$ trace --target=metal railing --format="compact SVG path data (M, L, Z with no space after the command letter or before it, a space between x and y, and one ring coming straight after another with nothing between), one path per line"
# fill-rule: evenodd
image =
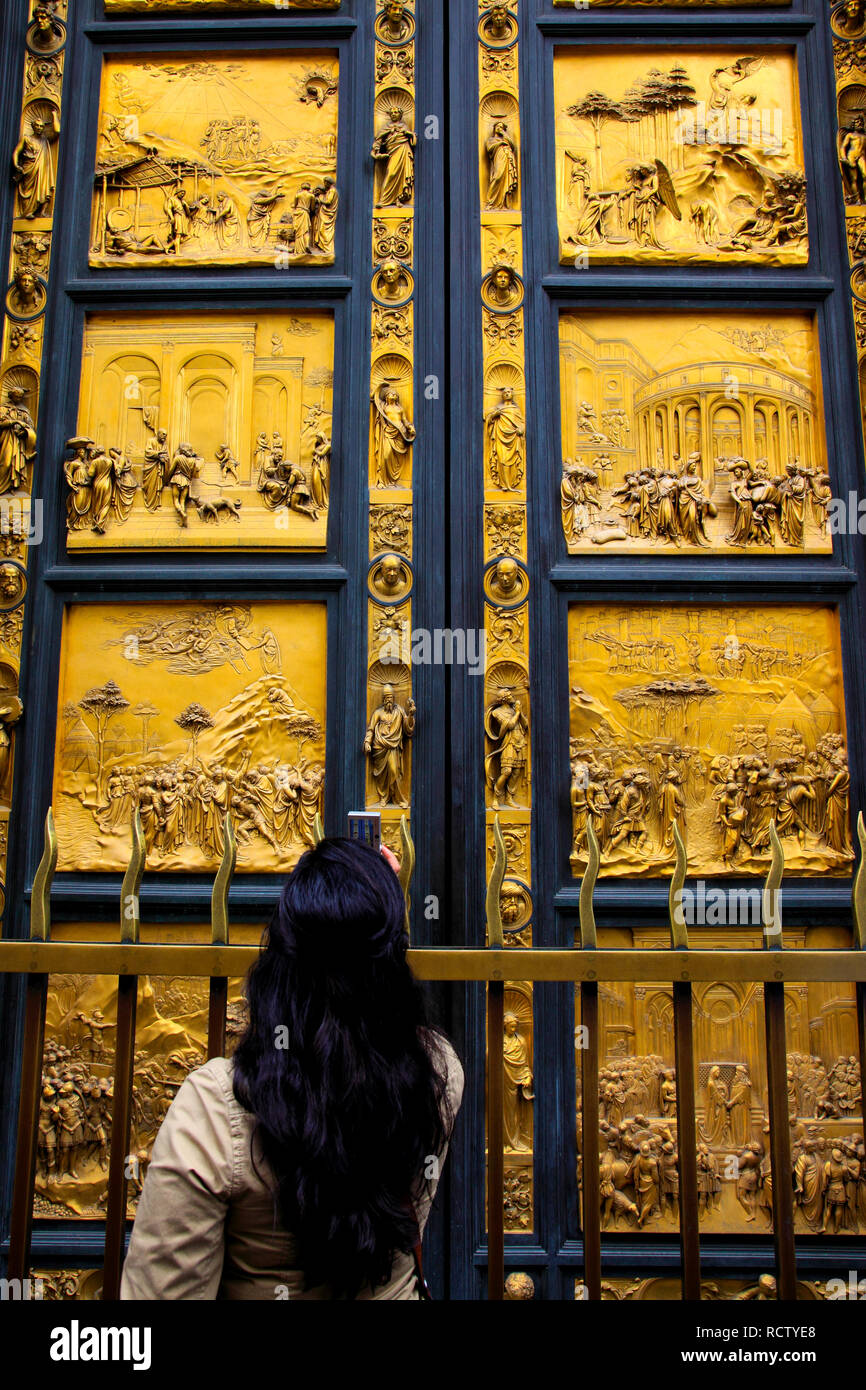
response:
M763 894L764 950L691 950L680 906L688 861L678 826L674 828L676 862L669 893L670 949L599 949L592 902L601 855L591 823L588 827L588 860L579 898L580 948L505 948L499 898L506 869L506 852L497 816L494 826L495 859L486 890L486 948L410 948L409 961L416 976L427 981L486 983L487 1040L503 1037L507 982L568 982L578 985L586 1045L581 1049L583 1282L589 1299L601 1299L601 1218L599 1144L599 984L667 982L673 993L682 1298L694 1302L701 1298L695 1061L692 1015L693 985L721 980L763 985L775 1258L778 1298L795 1300L797 1284L785 1028L785 985L815 982L847 982L855 986L861 1078L866 1075L866 831L861 814L857 827L861 853L853 888L853 947L842 950L782 949L782 927L778 904L785 860L774 824L771 828L772 859ZM131 1125L137 990L139 976L184 976L209 980L207 1058L225 1053L228 980L244 976L259 952L258 945L229 945L228 893L237 855L230 817L225 818L224 854L211 891L211 945L141 943L139 893L147 851L137 812L132 829L132 852L121 890L120 939L116 943L50 941L50 891L58 853L52 811L46 818L44 853L33 882L28 940L0 940L0 972L27 977L9 1253L8 1278L22 1280L29 1274L44 1039L49 975L91 974L117 977L117 1015L102 1298L119 1298L127 1218L127 1162ZM502 1046L488 1047L486 1120L488 1299L502 1300L505 1280L504 1061ZM408 911L414 852L405 816L401 822L403 853L400 879Z

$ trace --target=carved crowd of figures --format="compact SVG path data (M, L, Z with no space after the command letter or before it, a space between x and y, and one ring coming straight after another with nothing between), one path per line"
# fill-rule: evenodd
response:
M188 527L191 514L205 523L227 517L238 520L243 500L224 491L238 485L238 462L227 443L217 447L211 472L219 472L220 483L214 486L202 477L207 462L187 441L170 448L167 431L158 427L145 445L143 465L137 470L122 447L107 448L86 436L77 436L66 443L73 457L64 463L64 475L67 485L67 527L72 531L88 529L102 536L110 519L120 524L128 520L140 492L142 504L151 513L163 509L167 493L180 528ZM316 434L310 473L285 458L281 434L258 433L255 448L255 486L268 510L288 509L315 520L328 502L331 441L321 430Z
M316 520L320 510L328 505L331 442L325 433L319 432L316 436L309 475L300 465L285 458L282 436L276 431L270 439L265 431L257 435L255 450L255 465L257 472L257 488L267 508L274 511L286 508Z
M616 1228L622 1219L639 1229L659 1218L677 1218L679 1182L675 1071L658 1055L610 1057L599 1073L601 1206L604 1225ZM860 1120L861 1098L859 1068L854 1057L839 1057L828 1071L820 1058L788 1053L789 1120L792 1128L791 1177L796 1209L806 1228L814 1232L856 1231L866 1227L866 1152L862 1133L828 1133L821 1124L802 1124L800 1117L811 1116L826 1120ZM768 1230L773 1222L772 1185L768 1120L753 1115L753 1088L747 1064L729 1065L730 1082L724 1080L720 1064L710 1066L700 1095L697 1164L699 1217L704 1218L720 1210L724 1185L729 1184L748 1222L762 1215ZM578 1148L582 1138L578 1111Z
M186 764L179 759L156 767L148 765L117 766L109 774L106 787L107 805L97 813L98 824L103 832L113 834L125 833L137 808L149 853L164 856L181 851L187 845L198 847L210 860L219 859L224 847L223 825L226 813L230 812L241 845L259 836L279 854L292 844L315 845L315 819L321 808L324 768L301 757L296 765L283 764L250 766L250 754L246 752L239 766L232 768L220 762Z
M50 1197L63 1200L63 1177L77 1182L94 1180L107 1172L114 1097L114 1076L106 1074L108 1052L104 1034L113 1032L114 1025L105 1020L102 1010L95 1006L89 1014L79 1010L72 1025L76 1036L70 1047L56 1038L47 1038L43 1052L42 1081L37 1129L37 1169ZM185 1076L204 1061L204 1051L187 1045L161 1058L139 1050L134 1054L132 1100L130 1185L132 1195L140 1193L155 1136ZM94 1203L98 1207L106 1205L105 1189Z
M37 1159L39 1173L46 1182L67 1176L74 1180L80 1178L79 1169L93 1159L102 1170L106 1170L113 1098L113 1077L92 1075L87 1061L73 1057L72 1051L50 1038L46 1043L43 1059L42 1085L37 1126ZM79 1016L91 1034L104 1026L100 1010L94 1010L92 1019ZM91 1047L92 1060L101 1059L104 1051L100 1040Z
M821 535L827 532L829 504L832 496L829 475L792 459L782 475L771 475L767 459L760 458L753 464L739 457L717 459L718 466L729 470L729 495L734 511L730 532L724 538L727 544L742 548L782 544L799 549L805 548L807 520L810 516ZM609 494L618 511L623 531L608 530L610 540L623 536L670 544L709 547L712 542L706 531L706 518L716 518L718 510L701 475L701 455L693 452L684 463L675 454L672 467L647 468L626 472L623 483ZM568 542L578 541L598 519L603 507L601 470L612 467L609 458L602 454L590 468L581 459L565 461L561 489L563 524Z
M621 1126L601 1125L604 1147L600 1155L600 1199L603 1227L617 1227L623 1216L639 1229L662 1215L674 1220L678 1212L679 1188L679 1156L675 1130L670 1125L654 1129L643 1115L625 1120ZM699 1191L702 1206L714 1199L716 1175L712 1168L702 1170L699 1153ZM708 1176L702 1183L702 1172Z
M721 859L731 866L747 851L754 855L769 852L770 823L774 822L780 838L795 837L803 848L812 837L840 855L850 854L849 801L850 779L842 736L829 733L808 753L804 743L789 756L770 758L765 753L719 754L707 762L698 750L675 745L667 749L657 744L635 749L644 759L614 768L614 757L595 748L580 747L572 761L571 803L574 821L574 852L586 853L587 827L591 823L604 856L624 845L645 854L653 847L673 851L673 823L689 824L689 806L708 797L715 803L715 833Z

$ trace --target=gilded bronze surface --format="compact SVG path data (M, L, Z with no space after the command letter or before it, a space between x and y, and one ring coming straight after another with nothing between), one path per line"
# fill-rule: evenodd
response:
M612 983L601 986L599 1056L601 1205L603 1229L658 1232L678 1228L679 1167L673 1003L669 987ZM849 985L816 983L786 988L787 1079L796 1231L805 1234L856 1235L866 1228L866 1167L854 989ZM693 1010L696 1065L698 1208L702 1233L765 1233L773 1229L773 1210L762 989L752 983L722 982L695 986ZM761 949L760 891L741 900L739 917L727 923L737 904L731 896L709 890L706 919L721 925L691 931L691 942L702 949L723 952L733 946ZM664 932L601 930L600 946L663 949L668 944ZM801 948L846 947L845 932L819 927L785 934L786 945ZM580 1142L580 1093L578 1088L578 1146ZM757 923L751 933L742 923Z
M780 552L832 553L829 507L833 494L826 456L817 329L812 317L804 314L756 315L712 312L665 314L661 331L659 313L564 313L559 321L563 459L561 492L563 528L570 554L602 548L615 552L664 550L742 552L766 557Z
M0 916L5 910L5 885L12 784L15 729L25 710L18 691L29 545L40 543L43 533L43 499L31 497L36 451L46 304L51 263L65 53L67 10L66 0L28 0L23 59L23 86L20 118L9 155L8 173L14 193L7 279L0 321Z
M104 59L93 203L91 265L104 266L183 264L253 264L266 261L283 269L297 263L332 262L339 197L336 185L338 77L335 53L179 54L152 60Z
M673 826L678 822L687 845L689 871L705 874L765 873L770 860L769 827L773 820L783 843L788 873L847 874L853 859L849 815L849 788L838 619L830 607L775 605L763 609L737 607L572 605L569 614L571 789L574 835L571 863L576 874L586 864L588 824L592 824L601 847L603 875L654 876L670 872L674 855Z
M314 311L301 315L277 314L89 316L86 323L76 436L68 442L64 472L69 549L198 547L320 549L326 545L331 459L334 329L332 314Z
M637 261L678 263L755 261L771 264L805 263L808 258L805 181L796 67L793 55L780 50L759 50L740 56L729 50L681 50L674 61L669 51L581 49L557 51L554 63L558 213L562 262L572 264Z
M416 165L424 146L416 128L415 78L416 44L420 21L413 6L398 0L383 0L375 5L375 82L372 107L373 139L370 152L373 192L371 239L373 266L370 287L371 363L368 457L369 551L367 622L367 722L362 748L366 766L366 806L380 810L383 842L402 859L401 816L410 814L412 798L412 740L423 711L417 711L412 692L414 461L417 433L414 421L415 273L414 269Z
M34 1215L43 1218L71 1217L105 1219L107 1197L107 1153L111 1135L117 982L108 976L51 976L47 1006ZM158 1128L187 1073L205 1062L208 1026L208 983L200 978L144 976L138 986L128 1198L129 1214L134 1214ZM231 1052L247 1017L241 980L229 981L227 1017L227 1053ZM203 928L165 925L143 927L143 940L171 943L206 940ZM54 936L82 940L111 940L112 930L101 923L59 927ZM233 941L258 941L260 927L233 926ZM88 1297L89 1283L79 1296Z
M224 815L230 810L238 839L238 870L276 872L290 868L305 847L315 843L315 818L323 807L326 651L326 606L312 603L184 603L157 605L72 605L65 616L53 801L56 818L60 869L103 871L127 867L131 817L138 807L147 846L147 868L167 870L212 870L222 855Z

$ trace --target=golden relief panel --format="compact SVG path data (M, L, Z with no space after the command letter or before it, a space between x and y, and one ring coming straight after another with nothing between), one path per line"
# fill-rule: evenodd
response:
M673 1009L671 989L652 985L610 984L602 986L600 1004L599 1137L603 1230L656 1233L678 1229L679 1163ZM796 1231L803 1234L857 1235L866 1229L866 1166L854 988L848 984L804 983L786 988L787 1081ZM774 1227L762 989L752 983L720 982L696 986L693 1007L695 1033L698 1201L699 1219L703 1233L767 1234ZM761 949L761 890L702 890L698 884L684 905L691 924L698 923L702 950ZM845 932L827 927L785 932L785 945L802 949L844 949L850 944ZM600 943L609 948L663 949L669 942L664 932L602 929ZM580 1090L578 1084L578 1141L580 1145Z
M274 314L88 316L85 327L77 434L68 442L65 469L68 549L202 547L292 549L323 549L326 544L330 480L335 323L331 314L313 312L300 315Z
M706 875L765 874L769 865L770 825L775 821L789 871L806 875L850 873L853 858L849 813L849 787L838 615L828 606L771 605L764 608L574 604L569 613L571 800L573 819L572 870L578 876L586 866L588 826L592 824L601 848L601 874L648 877L669 874L674 858L673 826L678 823L686 841L690 870Z
M37 1218L105 1218L107 1201L108 1155L114 1094L114 1056L117 1015L117 987L115 979L90 975L50 976L45 1026L34 1213ZM134 1215L158 1128L186 1075L206 1061L208 1025L208 981L200 978L143 976L138 984L129 1159L128 1214ZM209 940L207 927L142 924L142 941L175 944ZM247 1019L242 980L229 980L225 1054L230 1055ZM116 929L104 924L61 924L51 933L54 939L70 941L108 941L116 938ZM256 944L262 932L260 926L232 926L234 944Z
M824 433L818 336L813 316L800 314L755 315L708 312L700 313L606 313L563 314L559 320L563 465L561 489L562 519L569 554L604 548L615 552L694 551L772 555L779 553L833 553L828 514L832 494Z
M769 264L804 264L808 260L806 194L796 62L793 53L773 49L738 56L730 51L682 50L673 61L670 51L590 49L558 49L554 62L557 198L562 262L578 266L616 262L759 262Z
M91 266L113 266L183 264L304 264L333 262L339 199L337 187L338 65L336 53L310 51L302 54L179 54L163 59L106 58L103 66L93 204Z
M142 820L149 870L213 870L223 854L223 819L230 810L238 839L238 871L281 872L291 868L305 848L315 843L315 821L323 806L326 664L326 606L318 603L189 603L69 606L64 618L53 797L59 849L58 869L105 872L127 868L131 819L136 808Z

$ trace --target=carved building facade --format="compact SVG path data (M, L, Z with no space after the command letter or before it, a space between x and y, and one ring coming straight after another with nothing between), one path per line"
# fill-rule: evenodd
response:
M110 941L136 811L147 851L142 934L148 941L203 942L228 812L238 835L231 941L257 941L282 877L319 833L342 834L350 809L380 810L384 841L402 857L414 838L413 945L484 946L485 894L501 831L506 860L500 907L507 951L576 944L580 881L599 845L599 944L630 950L667 945L667 884L686 841L691 940L719 953L719 979L694 993L699 1196L708 1297L770 1297L758 1276L773 1263L769 1112L760 986L726 978L725 950L761 946L760 892L778 836L786 856L785 944L840 948L850 944L854 830L866 789L865 556L862 539L866 101L863 5L806 0L737 7L684 3L647 39L653 1L585 6L559 0L18 0L4 11L2 228L10 258L0 349L0 857L4 938L23 938L47 808L56 822L55 939ZM486 1291L485 1055L503 1047L508 1297L581 1297L580 1005L571 988L506 982L503 1038L487 1038L481 986L442 988L440 1010L472 1077L429 1244L437 1291L472 1300ZM673 1297L656 1272L678 1218L679 1165L671 990L622 982L600 993L599 1148L607 1298ZM33 1264L56 1298L93 1296L99 1278L76 1264L69 1222L104 1223L118 991L85 972L51 979L39 1124ZM787 989L788 1104L797 1231L815 1238L800 1258L806 1297L866 1248L866 1158L854 989L812 982ZM207 995L201 979L144 977L139 985L129 1212L133 1215L156 1132L184 1076L207 1055ZM19 1054L2 1060L0 1103L13 1131ZM22 991L0 975L3 1033L16 1038ZM244 1022L240 981L228 988L228 1048ZM836 63L838 112L826 102Z

